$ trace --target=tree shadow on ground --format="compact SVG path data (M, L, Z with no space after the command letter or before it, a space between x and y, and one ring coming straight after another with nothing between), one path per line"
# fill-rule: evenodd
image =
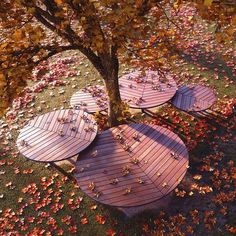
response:
M232 136L236 135L236 131L232 129L235 124L235 118L233 114L227 117L220 116L220 113L204 112L201 114L194 114L197 119L203 120L215 127L211 133L202 142L198 143L190 153L190 168L184 179L178 187L178 189L187 192L183 197L173 196L171 203L166 208L161 208L154 212L146 211L135 216L130 219L125 218L122 213L111 213L115 218L117 217L118 221L122 222L128 227L135 223L139 222L142 226L143 219L149 219L150 227L154 227L154 233L156 225L152 223L160 216L160 212L164 209L166 220L170 216L181 214L185 217L191 217L190 212L196 209L202 214L200 222L194 235L204 235L207 231L211 235L224 235L224 224L225 220L224 216L218 216L217 220L221 222L212 232L206 230L204 220L204 212L212 210L217 212L217 205L212 200L217 193L221 191L229 191L226 189L216 189L211 185L212 181L211 180L212 172L207 171L203 172L199 171L199 167L204 163L204 159L207 155L216 154L220 152L224 152L224 159L219 162L219 168L223 170L229 161L233 159L236 151L236 140L229 140L224 141L224 136L232 135ZM191 190L191 185L196 184L200 186L211 186L214 190L203 194L195 190L193 195L188 194ZM162 117L157 117L165 124L172 127L175 133L179 134L184 139L186 138L178 128L181 128L181 125L172 123ZM196 181L193 176L200 173L203 179ZM141 226L137 231L137 235L145 235ZM228 219L232 221L232 217ZM116 230L119 230L118 225Z
M207 68L209 70L217 71L219 75L226 76L232 81L236 81L236 78L235 78L233 69L222 59L222 55L215 53L211 52L207 52L201 45L194 46L194 48L191 48L189 53L179 51L179 54L186 62L191 63L197 64L198 66ZM232 60L234 60L233 57ZM233 63L232 66L233 68Z

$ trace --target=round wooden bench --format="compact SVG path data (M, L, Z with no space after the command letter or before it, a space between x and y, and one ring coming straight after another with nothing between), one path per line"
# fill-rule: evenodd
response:
M78 108L85 111L89 113L94 113L98 111L102 111L107 109L107 95L106 95L104 90L104 86L95 85L97 86L92 86L86 87L78 91L74 94L73 94L71 98L70 103L72 107Z
M64 110L57 110L36 117L32 120L21 130L17 140L17 146L21 154L22 154L27 158L35 161L46 162L54 162L63 160L74 156L89 146L96 137L98 128L93 116L81 110L68 109Z
M151 108L161 105L168 101L173 97L177 90L177 86L174 80L171 76L167 75L166 77L161 77L158 72L152 71L146 71L144 75L141 71L137 71L132 73L127 74L119 78L119 82L121 98L128 103L131 108L136 108L140 109Z
M180 87L171 101L173 105L180 109L184 111L191 112L196 112L206 110L211 107L216 100L217 98L212 89L208 87L201 85L197 85L191 84L189 85L184 85Z
M127 125L123 125L109 129L99 134L91 146L81 153L76 163L76 172L75 176L81 189L92 198L97 201L104 204L125 209L132 207L148 206L148 204L156 202L166 196L180 183L186 172L188 167L188 151L182 140L174 133L166 128L154 125L138 124L131 124Z

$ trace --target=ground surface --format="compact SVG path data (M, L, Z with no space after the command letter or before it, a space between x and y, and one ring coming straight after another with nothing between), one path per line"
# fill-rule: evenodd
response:
M197 44L199 38L192 39L196 44L189 43L188 47L182 54L182 58L173 63L173 70L178 83L185 82L190 83L194 82L203 83L217 90L219 99L212 109L210 114L204 117L194 117L180 111L168 104L153 110L159 115L154 119L135 111L134 119L139 122L149 122L166 126L178 134L186 144L190 153L190 165L188 173L185 179L175 192L173 199L169 206L161 211L143 213L130 219L125 219L123 214L114 209L97 204L81 192L78 185L48 165L37 163L27 160L16 151L15 142L20 128L30 119L35 116L52 110L69 107L70 96L80 88L93 83L101 84L99 76L90 64L77 52L67 52L53 58L48 65L43 65L40 69L43 78L29 82L28 93L23 97L16 100L6 116L0 122L0 227L0 235L52 235L79 235L84 236L125 235L129 236L154 235L228 235L236 233L235 200L236 193L235 188L236 171L235 162L236 145L235 134L235 119L232 114L232 108L236 90L235 79L236 74L234 48L234 44L223 45L216 42L207 36L212 35L210 30L209 35L199 36L202 44L198 52ZM64 161L62 167L72 173L74 167ZM121 73L129 70L128 67L122 66Z

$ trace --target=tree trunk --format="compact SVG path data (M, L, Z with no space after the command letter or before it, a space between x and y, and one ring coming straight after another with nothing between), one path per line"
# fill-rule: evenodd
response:
M105 52L99 54L102 66L103 69L101 74L103 78L105 85L106 90L108 97L108 123L109 127L117 126L118 125L122 123L123 113L124 115L123 111L124 107L122 102L121 99L119 88L118 78L119 66L119 61L117 55L117 49L115 46L111 46L109 53Z
M118 79L118 73L115 77L113 74L113 76L106 78L104 78L104 81L108 97L108 123L110 127L116 126L120 124L121 124L122 112L122 105L119 88Z
M119 89L118 78L119 66L119 62L117 54L117 49L115 46L111 46L108 51L108 48L105 48L103 52L98 53L98 55L94 54L92 50L83 50L82 52L80 48L80 50L91 62L97 70L102 77L104 81L105 87L108 97L108 123L109 127L117 126L118 125L122 123L124 104L122 103Z

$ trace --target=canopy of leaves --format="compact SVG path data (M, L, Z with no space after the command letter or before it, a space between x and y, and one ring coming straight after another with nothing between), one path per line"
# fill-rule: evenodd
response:
M19 94L26 83L26 79L30 78L32 69L40 62L59 52L69 49L75 49L79 50L88 58L103 77L105 78L116 62L118 52L123 56L128 56L129 60L138 59L137 66L159 67L164 65L162 58L175 59L173 43L181 39L180 34L181 24L171 11L177 12L184 1L154 0L73 0L2 0L0 5L0 95L2 98L0 102L0 111L7 107L15 96ZM196 5L202 16L209 20L214 20L219 23L218 30L224 29L227 34L226 38L218 35L219 40L229 40L233 37L236 18L232 16L235 12L234 6L230 5L230 1L209 1L198 0L194 1L188 1Z

